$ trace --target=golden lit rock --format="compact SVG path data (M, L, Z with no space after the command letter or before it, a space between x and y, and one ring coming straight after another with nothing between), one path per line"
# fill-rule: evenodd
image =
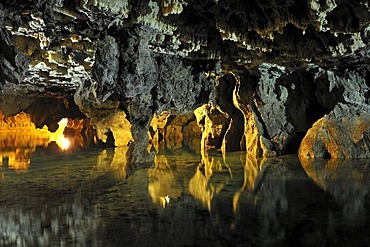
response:
M201 129L202 133L201 146L201 152L205 152L211 149L216 149L221 150L222 145L225 131L226 131L228 119L227 114L223 112L209 104L205 104L194 111L195 117L196 115L197 122Z
M166 125L168 117L170 116L170 112L162 112L160 115L154 114L150 124L150 128L152 129L153 133L149 133L149 144L148 148L149 152L152 146L157 153L158 153L159 148L160 144L162 147L164 142L162 142L164 133L164 129Z
M166 16L170 14L180 14L183 10L183 5L182 7L183 2L180 0L161 0L161 9L164 16Z
M234 75L236 79L237 83L234 91L234 95L233 100L234 104L243 114L245 120L244 122L246 147L247 155L258 158L263 157L270 157L277 156L275 152L271 150L272 146L270 141L263 137L263 132L264 134L263 128L251 106L240 102L239 90L240 82L237 76Z
M368 134L370 130L370 114L363 112L359 112L355 109L346 109L349 107L343 105L340 107L336 107L330 114L326 115L320 119L308 130L306 135L302 141L299 150L299 155L301 159L326 158L338 159L359 158L370 158L369 145L369 138ZM345 115L341 114L346 111Z
M98 86L96 83L91 83L89 90L86 90L81 86L78 90L74 96L74 100L84 114L90 118L90 123L96 131L96 135L101 141L106 142L108 137L108 132L111 131L113 135L114 139L115 146L126 146L134 141L132 134L131 128L131 124L126 117L126 113L119 108L121 102L107 100L103 101L97 98L97 95L95 91Z
M196 120L194 115L192 114L190 118L187 120L183 126L183 144L192 150L193 150L197 153L200 153L200 149L202 134L201 130Z
M194 114L178 115L172 115L168 112L163 112L158 117L155 113L150 125L149 138L150 136L148 150L151 150L152 147L156 153L165 149L173 151L181 150L185 146L195 151L195 152L199 152L200 145L201 131L198 125Z
M70 141L64 135L64 131L67 126L68 122L68 118L64 118L58 122L59 127L58 128L55 132L51 132L49 141L52 142L56 142L56 143L60 148L62 150L67 150L70 144Z
M0 166L7 165L9 169L23 170L27 170L30 163L31 155L36 151L36 147L47 147L51 142L55 142L62 151L65 151L72 148L71 146L74 142L74 139L65 138L64 132L69 122L68 118L64 118L58 122L59 128L54 132L50 132L46 125L41 129L37 128L31 120L31 115L21 112L14 116L5 118L0 111Z

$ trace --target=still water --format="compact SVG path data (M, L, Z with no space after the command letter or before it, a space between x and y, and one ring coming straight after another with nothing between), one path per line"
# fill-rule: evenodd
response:
M0 166L0 246L370 246L369 195L370 186L369 171L369 160L340 162L320 161L303 164L294 156L262 160L248 159L244 153L233 153L223 157L219 154L192 154L183 150L173 153L157 154L153 164L144 167L132 166L123 162L126 149L115 148L101 149L95 148L72 151L61 151L54 145L46 147L37 147L25 158L18 160L3 156Z

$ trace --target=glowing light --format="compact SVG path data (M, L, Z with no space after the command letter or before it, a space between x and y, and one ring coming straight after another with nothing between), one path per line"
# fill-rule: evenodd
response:
M70 142L68 138L62 137L57 141L58 146L63 150L67 150L69 148L70 144Z
M166 196L162 197L164 196L160 196L159 199L160 204L164 209L166 206L166 204L168 204L170 200L169 196L167 194Z
M64 135L64 131L68 123L68 118L62 118L58 123L59 127L58 128L55 132L50 133L50 142L54 140L61 150L66 150L68 149L70 145L70 141Z

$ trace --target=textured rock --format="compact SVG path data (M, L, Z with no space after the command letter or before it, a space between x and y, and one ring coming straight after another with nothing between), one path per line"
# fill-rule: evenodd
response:
M355 106L349 106L340 104L335 107L333 111L316 122L311 129L309 129L301 144L299 151L299 154L302 159L323 158L330 158L334 159L343 158L370 158L370 142L369 138L370 128L370 112L368 107L359 109Z
M107 100L109 101L102 102L97 98L96 91L96 84L91 84L87 91L85 87L81 86L74 96L74 100L84 114L90 118L91 125L93 125L96 130L97 137L104 142L106 142L110 131L113 135L116 146L126 146L133 141L131 130L131 125L127 119L126 120L126 115L123 111L119 109L119 102Z

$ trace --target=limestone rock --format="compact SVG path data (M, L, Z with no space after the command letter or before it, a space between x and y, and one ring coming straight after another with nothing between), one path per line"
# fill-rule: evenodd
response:
M15 48L16 47L12 44L10 32L0 25L0 90L5 83L9 82L19 84L24 78L27 70L27 66L30 61L30 59L21 52Z
M333 109L333 111L316 122L311 129L309 129L301 144L299 151L299 156L306 159L321 158L330 158L334 159L343 158L370 158L370 142L369 138L370 128L370 112L367 106L351 106L340 104Z

